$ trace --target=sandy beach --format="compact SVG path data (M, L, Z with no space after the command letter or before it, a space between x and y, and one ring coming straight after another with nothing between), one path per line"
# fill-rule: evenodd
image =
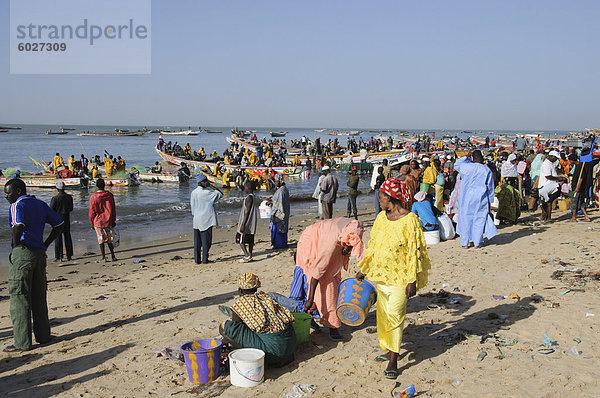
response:
M216 306L232 303L237 292L236 279L241 272L255 272L262 280L262 290L288 294L293 268L293 247L304 227L316 221L313 215L294 214L290 222L290 250L271 251L266 221L262 220L257 233L256 262L239 264L240 249L234 242L234 229L220 228L214 232L211 258L216 262L202 266L194 264L192 234L141 246L117 248L118 263L97 263L98 255L76 258L77 264L60 267L55 263L48 263L48 301L54 342L20 354L0 353L0 395L12 397L74 396L81 397L253 396L282 397L297 384L315 384L314 397L361 396L386 397L394 387L414 384L420 397L477 397L522 396L534 397L597 396L600 392L600 350L597 345L600 316L598 238L600 230L600 213L591 211L592 223L569 223L567 212L556 212L553 223L543 225L533 220L540 212L523 214L518 225L501 227L497 236L481 249L461 249L458 240L443 242L428 248L432 266L428 285L409 301L400 364L402 373L396 381L383 378L384 364L373 361L380 351L376 337L374 307L361 327L341 327L346 342L333 343L324 332L311 334L310 341L299 346L294 363L280 369L267 369L265 383L248 391L230 385L227 373L209 385L195 386L188 381L184 363L155 355L166 346L193 340L218 336L218 325L224 318ZM0 283L0 348L13 343L5 268ZM366 225L365 243L374 217L363 208L358 216ZM343 277L353 276L357 269L353 259ZM342 215L346 202L336 204L336 216ZM553 343L544 347L544 333Z

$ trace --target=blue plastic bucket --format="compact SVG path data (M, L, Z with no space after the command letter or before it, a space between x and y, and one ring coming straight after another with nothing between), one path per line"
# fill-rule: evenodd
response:
M205 384L214 380L218 377L220 373L221 351L222 341L215 339L201 339L183 344L181 347L185 362L189 379L193 384Z
M363 323L367 315L372 304L376 302L377 296L375 287L367 281L354 278L348 278L341 282L339 289L339 295L336 313L338 317L344 324L352 326L358 326Z

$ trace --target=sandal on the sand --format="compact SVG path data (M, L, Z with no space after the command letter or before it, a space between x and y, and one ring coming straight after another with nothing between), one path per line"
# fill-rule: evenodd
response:
M399 374L398 370L386 370L388 369L384 370L384 374L387 379L397 379L399 375Z
M3 352L10 353L16 353L20 352L29 351L26 349L22 349L18 348L13 345L10 345L3 349Z
M379 362L383 362L388 361L391 359L389 358L384 355L378 355L375 359L375 361Z
M218 306L219 311L228 317L231 317L231 311L229 307L221 305Z

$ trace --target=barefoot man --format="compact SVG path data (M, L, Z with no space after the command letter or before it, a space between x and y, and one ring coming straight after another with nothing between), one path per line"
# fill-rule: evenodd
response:
M108 245L111 255L112 262L117 260L114 253L113 239L114 229L116 225L116 209L113 194L105 190L105 183L103 179L96 179L96 186L99 190L90 197L89 214L89 219L92 226L95 229L102 257L105 262L108 262L105 253L105 243Z

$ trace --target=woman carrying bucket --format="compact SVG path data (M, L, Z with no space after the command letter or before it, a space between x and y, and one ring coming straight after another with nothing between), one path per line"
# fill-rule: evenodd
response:
M342 267L347 270L349 258L352 254L360 260L364 253L364 245L362 241L363 227L362 223L348 218L339 217L322 221L309 226L305 229L298 240L296 258L296 265L302 269L307 278L309 286L304 311L311 312L318 309L323 325L329 328L331 339L335 341L343 340L338 330L341 323L336 313Z
M366 275L370 281L377 282L377 336L382 349L387 350L385 354L377 356L376 361L390 361L384 372L386 378L395 379L399 375L397 362L401 344L407 299L415 295L417 290L426 286L430 264L427 252L427 247L419 218L411 211L411 195L408 186L401 180L389 177L380 188L379 199L382 211L377 217L370 233L370 240L363 260L359 262L360 271L355 277L362 280Z

